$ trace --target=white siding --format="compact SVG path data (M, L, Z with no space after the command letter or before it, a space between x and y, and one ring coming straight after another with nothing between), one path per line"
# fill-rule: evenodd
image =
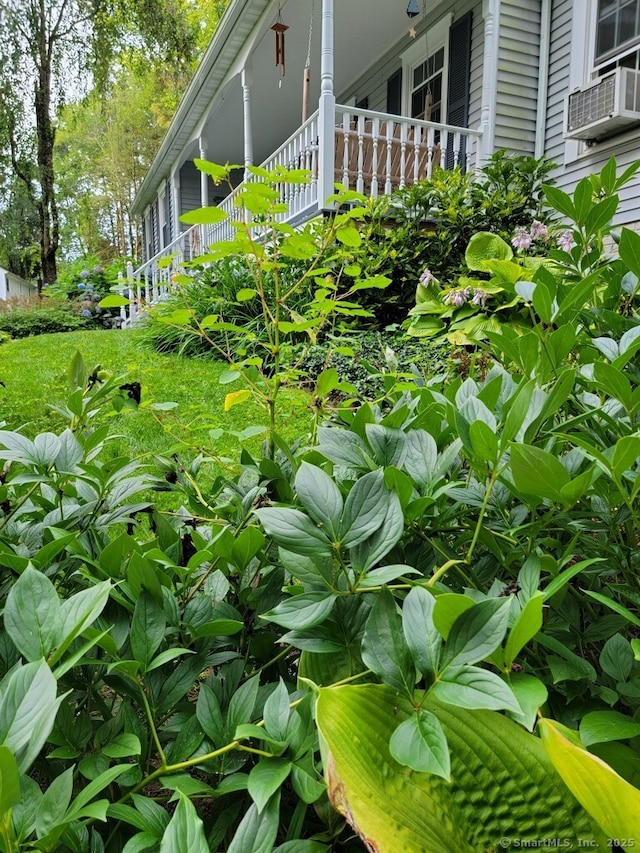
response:
M540 43L540 0L503 0L501 7L496 108L495 147L510 149L520 153L533 155L535 143Z
M547 125L546 153L559 165L553 175L559 187L570 193L583 177L600 170L611 157L615 156L620 172L640 157L640 127L602 141L589 148L584 147L579 156L566 156L574 146L566 146L562 136L563 126L564 97L569 90L571 51L571 32L573 15L584 14L583 0L557 0L553 5ZM621 204L614 222L618 225L640 223L640 177L635 177L620 193Z
M563 125L564 97L568 90L570 77L572 17L572 0L555 0L552 6L548 85L545 152L548 157L561 167L564 160L564 142L562 137Z

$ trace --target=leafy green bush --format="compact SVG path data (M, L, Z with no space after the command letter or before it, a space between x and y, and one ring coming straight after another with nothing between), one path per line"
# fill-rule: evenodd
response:
M10 300L2 305L0 302L0 332L5 332L13 338L18 338L49 333L72 331L87 327L87 320L76 312L71 304L61 300L46 300L35 297L28 299Z
M137 499L145 474L129 459L101 461L105 431L89 431L89 414L110 396L75 359L67 415L73 429L33 440L0 430L0 456L7 465L0 484L0 557L4 608L0 645L0 839L8 853L31 849L115 853L158 849L162 853L324 853L375 848L383 853L494 850L513 838L523 847L562 837L568 849L639 844L640 594L640 378L634 363L640 347L640 236L624 228L614 261L590 251L610 228L587 219L617 180L611 164L573 195L547 192L556 210L574 213L575 248L530 279L531 327L522 335L505 325L486 342L491 362L483 377L394 383L383 404L343 408L338 419L319 424L315 442L290 445L275 434L255 458L243 451L240 473L220 478L206 493L199 487L197 468L169 459L160 486L181 493L183 509L165 516ZM278 392L274 376L258 376L237 369L249 395ZM330 390L329 369L315 383Z
M393 280L382 297L371 290L360 297L362 305L373 312L378 325L404 321L413 303L416 285L426 267L437 280L448 282L457 278L465 268L465 250L473 234L481 230L498 234L510 241L516 228L530 225L533 220L547 221L548 217L543 208L542 184L553 165L546 161L500 151L494 154L479 175L458 171L436 170L432 178L412 185L393 194L365 204L366 215L361 228L363 240L353 257L365 275L385 274Z

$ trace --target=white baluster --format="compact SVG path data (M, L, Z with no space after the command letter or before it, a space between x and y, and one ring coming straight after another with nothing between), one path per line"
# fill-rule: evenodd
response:
M346 112L343 116L343 138L344 142L343 159L343 186L347 191L349 188L349 160L350 156L349 147L350 116Z
M400 157L400 181L399 185L400 189L404 188L406 183L405 177L406 171L407 132L407 124L403 121L400 126L400 148L401 152Z
M387 119L386 148L386 168L385 191L385 195L390 195L392 191L391 169L392 167L392 143L393 139L394 123L391 119Z
M379 133L379 118L377 117L373 119L372 128L373 143L372 162L372 175L371 194L375 199L378 195L378 155Z

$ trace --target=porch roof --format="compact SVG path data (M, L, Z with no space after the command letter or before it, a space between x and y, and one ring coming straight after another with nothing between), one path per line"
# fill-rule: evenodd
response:
M201 134L211 142L206 158L224 162L242 161L242 95L239 75L248 60L252 67L252 122L254 130L254 158L259 164L294 131L301 121L302 77L309 41L310 22L313 16L311 44L311 111L319 98L322 0L242 0L231 0L206 52L181 102L157 154L133 203L132 212L138 215L152 202L162 181L168 179L171 169L198 155L197 137ZM337 95L355 81L365 69L372 66L392 44L405 36L410 45L408 33L410 22L406 15L406 0L336 0L334 17L335 90ZM268 31L277 18L279 5L289 30L286 34L286 76L282 79L274 62L273 34ZM443 13L453 0L430 1L429 12L437 5Z

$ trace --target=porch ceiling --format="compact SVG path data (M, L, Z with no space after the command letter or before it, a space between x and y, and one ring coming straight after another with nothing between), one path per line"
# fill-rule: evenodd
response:
M141 213L154 198L158 185L176 165L199 156L197 136L201 128L207 141L207 158L217 162L243 162L243 111L240 73L248 58L252 71L251 101L254 162L259 163L268 157L301 123L302 84L313 8L310 111L317 109L320 90L322 0L280 0L283 21L289 28L286 33L286 74L283 78L275 65L274 34L269 30L277 18L278 0L232 0L205 56L195 75L134 203L135 213ZM334 90L337 97L352 85L364 70L373 65L394 43L403 38L410 44L408 33L410 22L406 14L407 0L335 0ZM445 10L452 0L429 0L429 12L438 4Z

